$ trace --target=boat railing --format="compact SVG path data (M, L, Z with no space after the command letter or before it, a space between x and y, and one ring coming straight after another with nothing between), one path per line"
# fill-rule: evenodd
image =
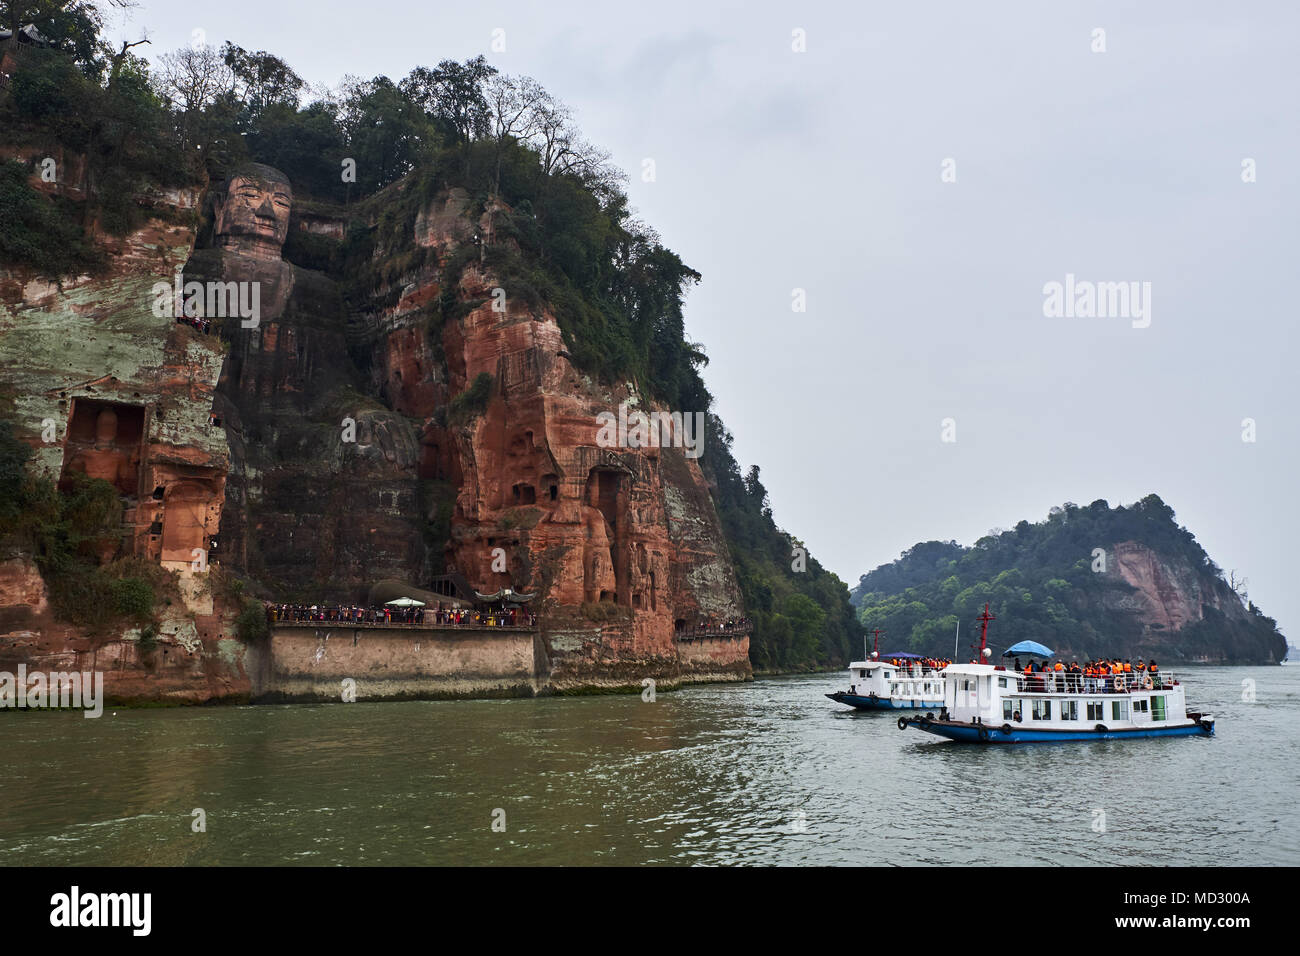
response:
M1015 674L1018 692L1034 693L1098 695L1124 693L1146 690L1168 690L1179 684L1169 672L1161 671L1155 674L1145 673L1132 673L1120 675L1087 675L1066 672L1036 673L1031 675ZM1147 677L1151 686L1147 686Z

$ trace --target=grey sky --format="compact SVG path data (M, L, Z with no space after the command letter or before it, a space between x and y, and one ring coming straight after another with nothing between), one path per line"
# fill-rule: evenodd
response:
M1300 126L1296 106L1300 12L1292 3L658 3L650 4L353 2L177 4L145 1L116 31L134 38L147 26L154 56L189 42L193 29L282 56L311 83L334 85L344 74L403 76L415 65L485 53L504 72L530 74L575 110L584 132L629 172L632 204L705 279L688 301L688 334L709 349L707 379L743 464L759 463L778 521L848 582L919 540L955 538L963 544L1065 501L1127 503L1156 491L1222 566L1246 574L1252 598L1297 642L1300 606L1292 549L1300 539L1297 509L1296 242ZM1151 327L1136 329L1127 318L1044 318L1042 286L1070 273L1080 280L1152 282ZM940 442L940 420L956 419L957 442ZM791 312L793 288L807 290L807 313ZM1242 183L1241 161L1256 160L1258 182ZM1256 419L1258 441L1243 443L1241 421ZM793 29L806 30L807 53L791 51ZM956 183L940 182L944 159L956 160ZM641 182L642 159L654 158L657 181ZM490 52L493 29L505 29L505 53ZM1096 27L1105 29L1106 53L1091 52Z

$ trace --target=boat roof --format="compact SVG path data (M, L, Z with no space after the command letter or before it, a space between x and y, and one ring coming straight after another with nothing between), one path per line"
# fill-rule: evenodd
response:
M1009 674L1014 672L1008 670L1004 667L1000 669L992 664L964 663L954 663L949 665L944 669L944 673L973 675L974 676L981 676L993 674Z

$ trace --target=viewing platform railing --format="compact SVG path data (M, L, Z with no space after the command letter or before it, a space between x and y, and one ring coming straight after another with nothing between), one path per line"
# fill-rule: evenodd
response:
M1161 671L1155 674L1140 672L1121 675L1091 676L1058 672L1028 675L1011 672L1007 675L1017 678L1017 691L1029 693L1098 695L1125 693L1149 689L1158 690L1167 690L1179 684L1169 672Z
M373 628L402 630L423 629L447 629L470 630L499 629L530 631L537 629L536 620L522 619L509 623L507 618L486 614L483 620L467 620L459 621L430 619L417 621L368 620L342 619L322 619L268 618L268 624L273 627L334 628L344 629Z
M904 664L892 665L898 668L897 673L893 679L904 679L924 677L936 677L942 675L942 668L935 668L923 665L918 665L914 668ZM884 663L889 663L888 659Z
M677 641L688 641L714 637L735 638L752 635L752 624L748 622L729 625L712 625L684 628L675 632L674 636Z

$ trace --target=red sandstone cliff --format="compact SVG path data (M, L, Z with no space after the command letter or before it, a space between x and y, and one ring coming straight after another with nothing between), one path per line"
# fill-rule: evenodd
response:
M157 644L143 645L139 630L95 637L55 619L34 565L24 555L6 555L0 566L0 669L23 663L107 671L108 694L118 699L195 701L250 694L257 654L234 639L235 605L189 564L193 550L216 549L223 566L268 598L361 600L374 579L397 576L422 586L438 572L461 575L476 589L532 592L543 623L534 648L534 690L560 690L750 677L746 635L679 641L678 629L743 615L738 585L706 479L681 447L601 447L598 414L646 406L631 384L602 387L571 365L554 315L506 298L504 312L492 308L500 281L478 263L458 271L454 292L464 314L433 324L429 305L443 295L450 257L489 226L466 216L467 198L455 190L427 204L407 241L375 251L375 265L391 276L364 299L343 299L343 277L286 265L268 288L269 315L252 334L203 335L152 312L154 283L171 281L184 263L185 278L212 278L225 265L206 250L193 252L196 228L155 219L124 240L101 239L112 261L109 274L56 285L16 274L0 274L0 349L6 357L4 383L16 396L22 433L37 451L35 470L56 481L74 469L117 482L127 507L121 553L145 557L171 572L176 600L160 610ZM484 372L493 383L481 412L449 414L450 403ZM293 219L294 228L333 239L344 234L343 220L318 212ZM177 210L197 208L197 195L155 198ZM421 249L404 273L385 266ZM344 439L343 420L355 422L355 442ZM111 436L96 432L111 417Z
M442 294L449 260L459 247L489 232L491 208L477 222L465 216L469 198L457 189L436 199L415 218L414 242L428 251L416 268L377 288L360 321L371 350L370 390L421 426L418 479L450 486L454 494L446 552L431 558L486 592L505 587L538 595L553 683L560 687L623 681L641 672L739 678L749 674L747 638L697 642L676 641L677 628L743 615L738 586L708 486L697 464L681 447L601 448L597 415L645 404L629 385L603 388L571 365L554 315L505 296L503 309L493 291L506 286L477 262L462 269L454 292L469 312L435 327L428 306ZM447 418L448 402L486 372L494 383L484 412L463 423Z
M154 564L167 594L156 610L156 635L142 642L139 628L100 634L56 619L45 585L29 554L0 553L0 669L104 670L108 693L117 699L194 702L223 697L245 698L250 690L242 643L234 639L234 610L205 575L192 570L195 548L205 551L218 526L224 503L229 458L224 430L211 423L214 390L225 353L219 341L154 313L154 284L171 282L192 251L195 231L183 218L200 201L198 189L155 196L156 215L126 237L95 236L111 263L105 275L68 278L59 285L16 270L0 270L0 384L13 399L16 432L34 448L33 472L56 482L77 470L115 483L125 508L120 544L103 557L137 555ZM74 193L82 188L74 156L67 164L69 180L56 186Z

